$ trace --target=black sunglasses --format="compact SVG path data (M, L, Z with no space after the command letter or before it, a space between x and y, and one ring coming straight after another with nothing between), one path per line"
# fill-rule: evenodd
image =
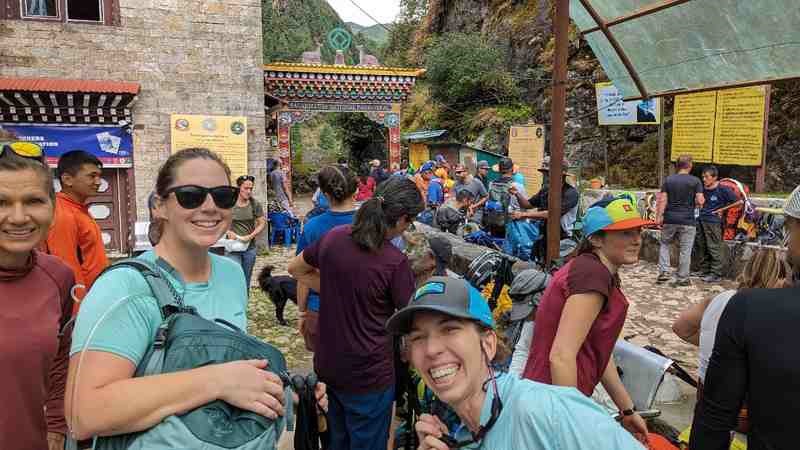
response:
M216 206L222 209L231 209L235 205L238 198L239 188L231 186L219 186L210 188L194 185L184 185L172 187L165 192L165 197L174 192L177 201L180 206L186 209L195 209L201 206L205 201L209 193L210 194Z
M481 442L496 423L503 408L502 402L500 398L495 375L493 370L490 365L489 371L491 380L493 387L493 397L491 407L491 416L487 423L479 428L478 432L473 434L471 439L460 441L449 435L443 434L439 439L452 450L464 447L472 444ZM443 411L443 404L438 399L432 403L432 411L444 424Z
M239 185L247 181L255 182L255 177L250 175L243 175L237 178L237 184L239 184Z

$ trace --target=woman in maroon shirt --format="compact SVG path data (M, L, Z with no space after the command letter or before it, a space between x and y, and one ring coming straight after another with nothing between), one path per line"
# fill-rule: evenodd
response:
M0 148L0 303L0 399L4 400L0 413L0 449L30 450L63 449L66 426L63 411L63 402L68 350L70 345L69 335L60 336L60 332L71 315L70 292L73 285L73 275L70 269L55 257L38 252L36 248L46 236L53 218L55 197L51 175L43 162L40 147L27 143L14 143Z
M627 315L628 302L620 288L618 268L623 265L637 263L641 247L641 227L653 224L640 217L634 204L628 197L622 196L601 201L590 207L583 220L585 237L578 256L557 272L544 294L536 314L534 335L530 355L522 377L549 384L577 387L584 395L591 396L597 384L601 382L620 411L623 426L642 442L646 442L647 428L643 419L633 410L634 405L621 381L611 355Z

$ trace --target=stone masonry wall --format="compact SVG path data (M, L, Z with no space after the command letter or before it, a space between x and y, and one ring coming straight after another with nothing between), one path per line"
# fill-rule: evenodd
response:
M141 86L140 96L132 108L134 123L134 159L137 214L140 220L147 220L146 199L154 184L158 168L169 156L170 134L170 114L244 115L248 118L249 172L257 177L257 195L263 201L266 196L265 160L266 156L262 47L261 0L120 0L121 26L69 23L55 23L15 20L0 20L0 76L15 77L87 79L139 82Z

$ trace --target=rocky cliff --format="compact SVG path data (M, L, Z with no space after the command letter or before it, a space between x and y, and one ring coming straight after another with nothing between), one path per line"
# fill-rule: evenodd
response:
M426 42L427 38L455 32L477 32L490 37L504 51L506 67L517 81L526 102L532 106L532 121L550 124L550 89L554 44L552 32L552 0L430 0L427 15L419 31L418 43ZM602 127L597 126L594 83L608 80L586 41L573 28L569 50L569 78L567 116L567 154L572 161L583 166L586 174L599 175L604 173L603 154L608 149L610 182L631 186L655 187L657 168L657 127ZM774 191L789 191L800 182L800 118L800 81L773 84L768 147L768 189ZM723 175L735 176L749 183L753 182L754 170L734 167L721 168ZM669 155L672 106L668 99L665 106L666 125L666 148Z

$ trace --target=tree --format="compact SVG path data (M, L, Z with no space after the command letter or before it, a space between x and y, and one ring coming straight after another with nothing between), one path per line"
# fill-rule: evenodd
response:
M497 104L518 102L520 95L520 91L511 73L506 70L501 51L485 37L479 34L454 33L436 39L426 54L427 79L431 86L431 94L434 99L449 106L458 108L481 104Z
M427 0L401 0L400 5L400 12L397 20L392 26L389 34L388 41L382 50L382 60L386 66L403 67L413 66L417 64L413 55L414 46L417 33L428 11L428 4Z

